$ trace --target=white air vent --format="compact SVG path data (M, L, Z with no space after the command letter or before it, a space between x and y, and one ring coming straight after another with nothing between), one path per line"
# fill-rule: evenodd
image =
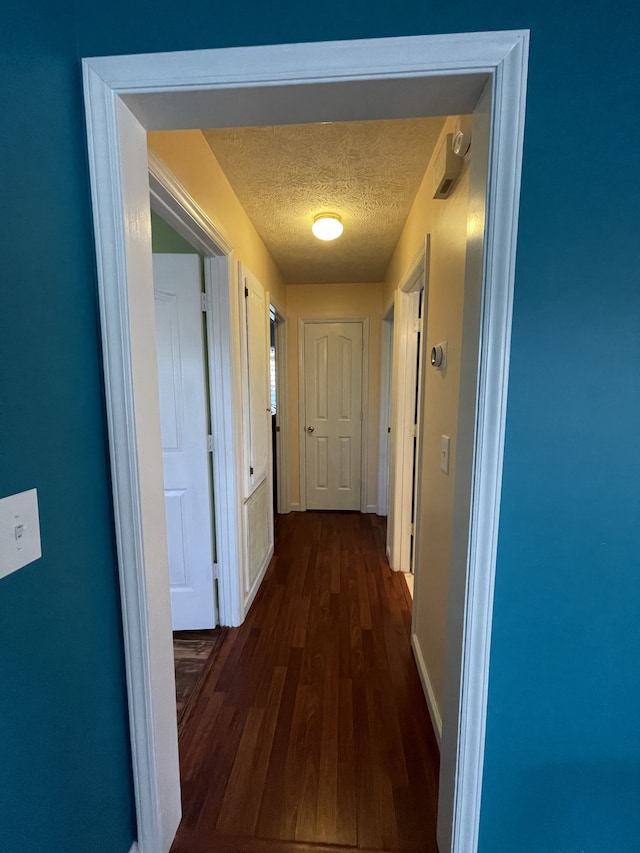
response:
M447 198L453 189L462 171L463 165L463 159L453 153L452 143L454 134L451 133L446 135L445 140L437 155L434 165L434 198L439 199Z

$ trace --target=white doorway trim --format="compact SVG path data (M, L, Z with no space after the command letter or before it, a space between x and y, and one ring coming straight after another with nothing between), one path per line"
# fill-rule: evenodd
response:
M428 308L428 294L430 254L430 235L427 234L423 243L405 274L396 293L394 324L395 354L392 382L391 436L390 449L393 470L392 487L392 508L387 533L387 550L391 568L395 571L410 572L411 510L411 500L414 484L413 432L417 385L418 339L415 324L418 317L419 292L424 286L423 313L423 330L426 331L426 316Z
M285 514L290 511L289 504L288 476L289 468L288 460L289 442L289 408L287 359L288 345L288 319L285 311L272 294L268 292L267 300L271 310L275 313L276 380L277 398L276 403L277 407L276 422L277 426L276 443L277 503L278 513Z
M492 607L499 514L528 55L528 31L515 31L244 48L84 59L83 66L89 159L96 245L107 415L122 604L139 853L167 853L179 821L180 804L166 558L161 480L161 457L157 390L148 390L155 373L155 344L148 322L152 286L146 130L203 127L312 122L471 113L487 81L492 82L491 138L483 278L481 344L478 377L478 404L472 455L471 544L466 559L466 591L460 600L461 676L457 686L457 719L443 720L443 748L455 757L455 782L451 801L440 805L452 815L452 852L473 853L477 849L486 713ZM239 447L230 447L239 470Z
M369 317L355 317L323 318L319 317L305 318L300 317L298 323L298 346L299 380L298 396L299 402L299 467L300 489L300 509L305 512L307 508L306 477L306 394L305 371L305 324L357 323L362 325L363 342L362 363L362 392L361 407L363 415L361 419L361 458L360 463L361 475L360 498L360 511L365 514L368 509L367 505L368 483L367 471L368 437L367 418L364 413L368 412L369 342Z
M391 425L391 387L393 364L393 348L394 312L393 304L384 315L381 322L380 418L378 479L377 512L378 516L387 516L389 504Z

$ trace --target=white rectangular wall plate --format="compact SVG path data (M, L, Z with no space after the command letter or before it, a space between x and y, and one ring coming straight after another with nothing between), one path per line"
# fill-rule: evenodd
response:
M37 489L33 489L0 499L0 578L1 578L42 557L37 496Z

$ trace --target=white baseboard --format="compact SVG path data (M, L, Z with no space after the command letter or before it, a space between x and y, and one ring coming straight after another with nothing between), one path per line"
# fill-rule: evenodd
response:
M377 504L368 504L370 505L366 505L366 513L378 514L377 513L378 508Z
M418 637L415 633L412 633L411 643L429 712L439 746L441 749L442 735L442 718L435 697Z
M293 502L289 504L289 512L298 512L302 511L301 504L298 502Z
M246 597L244 603L244 613L243 622L248 612L261 584L274 553L274 546L272 543L263 562L263 563L253 583L251 588Z

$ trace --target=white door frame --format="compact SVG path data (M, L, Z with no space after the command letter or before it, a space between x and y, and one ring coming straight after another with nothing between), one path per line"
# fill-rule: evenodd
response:
M391 422L391 385L393 365L393 347L394 311L392 305L382 318L381 325L380 421L377 508L376 512L380 516L387 516L389 511L390 457L391 436L390 432Z
M367 510L368 479L367 474L367 441L368 433L366 412L368 412L369 338L369 317L359 317L321 318L318 317L306 318L300 317L298 324L299 396L299 467L300 489L300 509L305 512L307 507L306 482L306 393L305 370L305 325L312 324L357 323L362 325L363 343L362 359L361 444L360 474L361 478L360 493L360 511L364 514Z
M276 439L277 505L279 514L285 514L289 512L288 466L289 415L287 353L288 341L288 320L286 312L271 293L267 293L267 300L270 307L275 313L276 365L277 407L276 423L278 428Z
M167 853L180 819L180 793L176 743L166 546L164 531L158 398L151 381L156 374L154 334L148 321L152 287L146 130L197 127L292 123L470 113L488 79L492 83L491 142L483 275L481 340L470 515L470 546L465 560L464 593L456 619L461 624L460 678L444 715L443 756L450 755L456 769L451 801L438 806L451 814L451 852L472 853L477 849L485 731L492 607L499 515L529 39L528 30L225 49L84 59L83 66L89 161L96 246L108 430L121 593L139 853ZM238 381L229 387L239 363L221 364L224 392L237 416ZM241 452L232 433L223 449L237 487ZM228 289L220 289L224 318L232 317ZM228 329L235 336L236 317Z
M420 289L424 287L423 313L423 331L427 332L424 320L428 310L428 299L430 248L430 235L426 235L425 240L405 274L396 293L394 321L394 360L392 382L391 435L390 450L393 468L392 491L392 511L387 531L387 551L391 568L395 571L410 572L410 505L414 482L413 433L417 375L416 368L418 355L417 336L414 326L418 315L418 296Z

